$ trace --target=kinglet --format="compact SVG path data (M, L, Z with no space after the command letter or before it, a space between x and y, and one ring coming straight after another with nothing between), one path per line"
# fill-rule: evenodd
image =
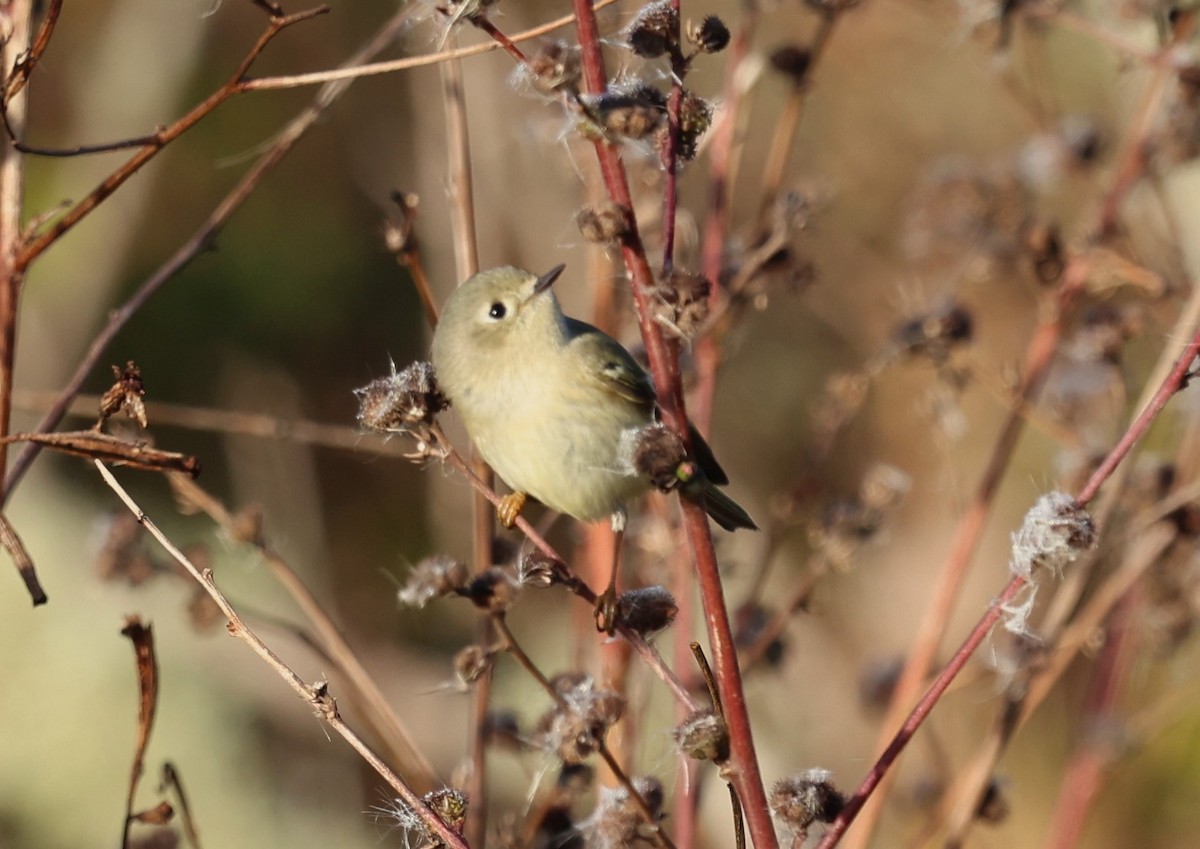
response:
M651 488L651 479L635 469L631 453L638 434L656 422L656 394L649 375L616 340L589 324L564 315L550 287L565 268L561 264L540 277L509 266L480 272L461 285L446 301L432 343L432 359L441 388L456 409L481 455L513 492L498 511L502 522L511 527L528 494L552 509L586 522L611 517L615 531L624 530L626 502ZM689 492L703 503L710 516L726 530L757 527L743 508L715 487L729 481L694 428L691 434L695 464L704 476Z

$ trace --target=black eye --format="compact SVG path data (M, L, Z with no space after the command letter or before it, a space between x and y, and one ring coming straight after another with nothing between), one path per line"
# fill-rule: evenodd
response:
M500 302L494 302L490 307L488 313L489 317L499 320L505 317L507 311L505 305Z

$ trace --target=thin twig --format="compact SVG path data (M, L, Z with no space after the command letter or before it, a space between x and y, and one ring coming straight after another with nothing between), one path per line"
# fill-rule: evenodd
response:
M257 91L298 87L390 73L438 64L449 59L461 59L484 54L502 48L500 43L493 41L481 44L428 55L376 63L347 66L334 70L287 76L258 78L245 80L241 86L243 91ZM540 37L570 24L575 20L575 14L559 18L509 37L510 42L518 43ZM613 4L618 0L599 0L593 8L598 10Z
M94 339L54 404L38 424L36 431L46 433L57 427L71 402L121 330L146 302L198 256L212 247L218 235L234 214L257 188L264 177L283 159L296 143L319 119L350 85L350 80L325 85L314 98L313 102L285 127L274 144L225 197L195 234L146 280L126 302L110 312L108 321ZM403 28L412 9L405 5L386 22L374 36L348 60L349 67L363 63L390 45ZM5 480L2 499L6 500L40 451L40 445L30 445L18 457Z
M240 527L237 518L217 499L189 478L176 476L171 479L172 488L182 500L204 512L232 539L247 543L256 549L276 579L291 596L316 632L321 650L326 652L343 674L374 733L391 757L415 786L430 789L440 786L436 771L417 745L412 734L360 660L340 629L287 561L270 546L260 532L248 533Z
M121 486L103 463L95 460L95 466L104 480L137 519L167 551L204 589L226 617L230 634L243 641L287 683L300 698L314 708L316 715L351 745L399 796L401 801L421 819L425 826L452 849L469 849L465 841L442 820L403 779L398 776L342 719L325 683L308 685L289 667L249 628L216 585L210 570L200 570L175 546Z
M4 548L12 559L28 591L34 606L38 606L46 603L48 598L40 583L34 564L23 542L5 514L0 513L0 547Z
M4 105L0 111L6 111L6 106L25 86L32 72L48 45L61 11L62 0L50 0L43 15L42 21L27 53L19 58L5 84L3 101Z
M329 11L328 7L322 6L280 18L271 17L267 29L259 38L228 80L211 95L174 123L154 134L153 140L103 180L85 197L76 203L60 218L21 247L15 259L15 268L22 272L51 245L82 220L168 145L198 123L226 101L243 91L242 80L249 69L273 39L290 26L312 19Z

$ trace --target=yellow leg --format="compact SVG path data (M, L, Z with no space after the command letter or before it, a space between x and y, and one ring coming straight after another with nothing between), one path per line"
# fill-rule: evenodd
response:
M615 632L618 609L617 604L618 597L617 586L621 548L626 520L626 509L622 507L612 515L612 525L614 536L613 560L610 575L610 581L605 591L598 597L594 607L594 613L597 630L612 636Z
M502 497L496 510L500 523L506 528L512 528L520 514L527 500L526 493L517 491Z

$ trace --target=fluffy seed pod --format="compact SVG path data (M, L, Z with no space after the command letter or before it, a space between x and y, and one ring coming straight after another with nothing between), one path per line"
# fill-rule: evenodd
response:
M358 420L363 427L378 432L406 432L417 426L430 424L437 413L447 408L449 404L438 388L432 363L416 362L397 373L393 363L391 375L371 381L367 386L354 390L360 404Z
M832 823L845 805L845 797L831 783L831 773L822 769L812 769L780 780L773 786L768 800L772 813L778 821L802 842L810 826L815 822Z
M663 630L671 624L679 609L673 597L664 587L657 585L621 592L617 600L616 625L633 631L644 636Z
M491 613L502 613L510 609L519 595L520 585L504 568L492 567L480 574L464 588L458 590L459 594L469 598L476 607Z
M729 29L720 18L714 15L708 15L697 25L689 22L688 31L688 38L701 52L710 53L719 52L727 47L731 38Z
M398 593L400 602L408 606L423 607L433 598L446 596L458 592L465 584L469 576L469 570L466 564L448 555L433 555L418 562L410 572L407 581Z
M657 58L677 46L678 15L669 0L657 0L642 7L638 12L628 29L626 37L627 43L634 53L645 58Z
M724 719L711 709L695 711L673 729L672 735L680 751L688 757L699 760L711 760L719 763L729 759L729 740L728 731Z

